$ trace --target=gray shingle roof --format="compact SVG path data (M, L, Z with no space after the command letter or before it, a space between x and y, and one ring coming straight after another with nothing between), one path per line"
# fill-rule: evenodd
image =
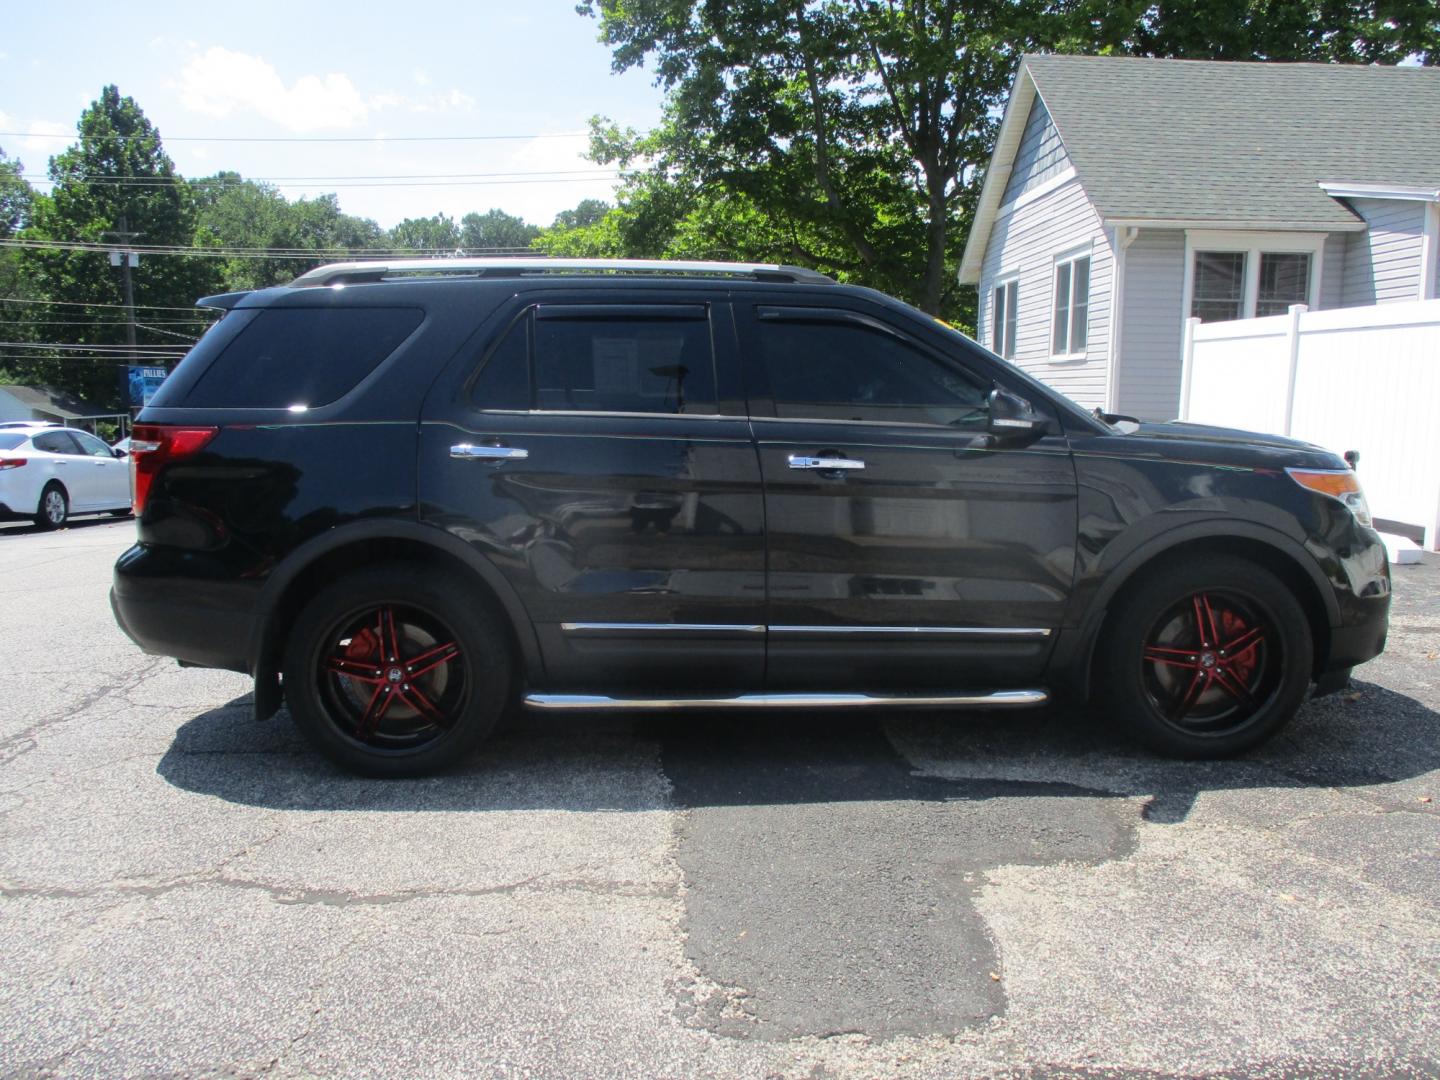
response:
M0 384L0 389L27 408L66 420L120 415L124 410L109 409L81 399L66 391L43 386L39 387L17 384Z
M1166 60L1071 56L1030 56L1024 60L1069 152L1087 194L1106 219L1174 219L1254 223L1252 227L1354 228L1355 215L1316 186L1320 180L1440 189L1440 69Z

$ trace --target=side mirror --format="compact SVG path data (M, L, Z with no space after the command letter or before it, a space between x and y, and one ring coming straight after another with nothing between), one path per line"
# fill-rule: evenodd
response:
M1036 437L1045 431L1046 419L1036 412L1028 400L1012 392L997 386L991 392L988 399L989 409L988 432L998 439L1011 439L1027 437Z
M128 452L125 450L117 448L112 448L112 453L115 458L119 459L123 459L128 456Z

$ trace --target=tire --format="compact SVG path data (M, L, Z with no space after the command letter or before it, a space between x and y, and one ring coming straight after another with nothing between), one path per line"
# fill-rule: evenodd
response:
M1147 577L1112 610L1102 654L1101 693L1109 712L1142 743L1162 755L1190 759L1223 758L1251 750L1276 734L1295 714L1308 692L1314 661L1313 639L1308 619L1298 599L1278 577L1250 561L1230 556L1207 556L1161 568Z
M69 516L69 504L68 495L62 485L55 481L50 481L42 491L34 517L35 524L42 530L53 530L64 526Z
M302 610L286 643L284 662L284 692L297 726L321 752L343 768L372 777L414 777L453 767L474 751L495 726L511 698L512 654L508 636L490 612L451 577L414 564L386 564L356 572L323 589Z

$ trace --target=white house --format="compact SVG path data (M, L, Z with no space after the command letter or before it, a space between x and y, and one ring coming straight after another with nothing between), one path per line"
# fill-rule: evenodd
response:
M1183 335L1187 318L1215 321L1278 315L1299 302L1313 310L1440 298L1440 69L1165 60L1069 56L1030 56L1021 61L960 266L959 280L980 287L977 335L987 345L1083 404L1149 419L1172 419L1179 411Z

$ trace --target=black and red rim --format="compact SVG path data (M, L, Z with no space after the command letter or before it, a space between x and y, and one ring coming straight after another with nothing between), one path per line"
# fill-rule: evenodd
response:
M1284 667L1283 643L1268 612L1255 601L1227 590L1207 590L1188 595L1164 611L1149 629L1141 655L1142 682L1151 706L1167 724L1186 733L1204 736L1226 736L1244 727L1264 711L1279 689Z
M373 606L340 620L326 637L318 658L316 676L325 710L341 735L371 749L406 752L432 743L454 728L469 701L468 669L455 634L435 615L411 605L384 604Z

